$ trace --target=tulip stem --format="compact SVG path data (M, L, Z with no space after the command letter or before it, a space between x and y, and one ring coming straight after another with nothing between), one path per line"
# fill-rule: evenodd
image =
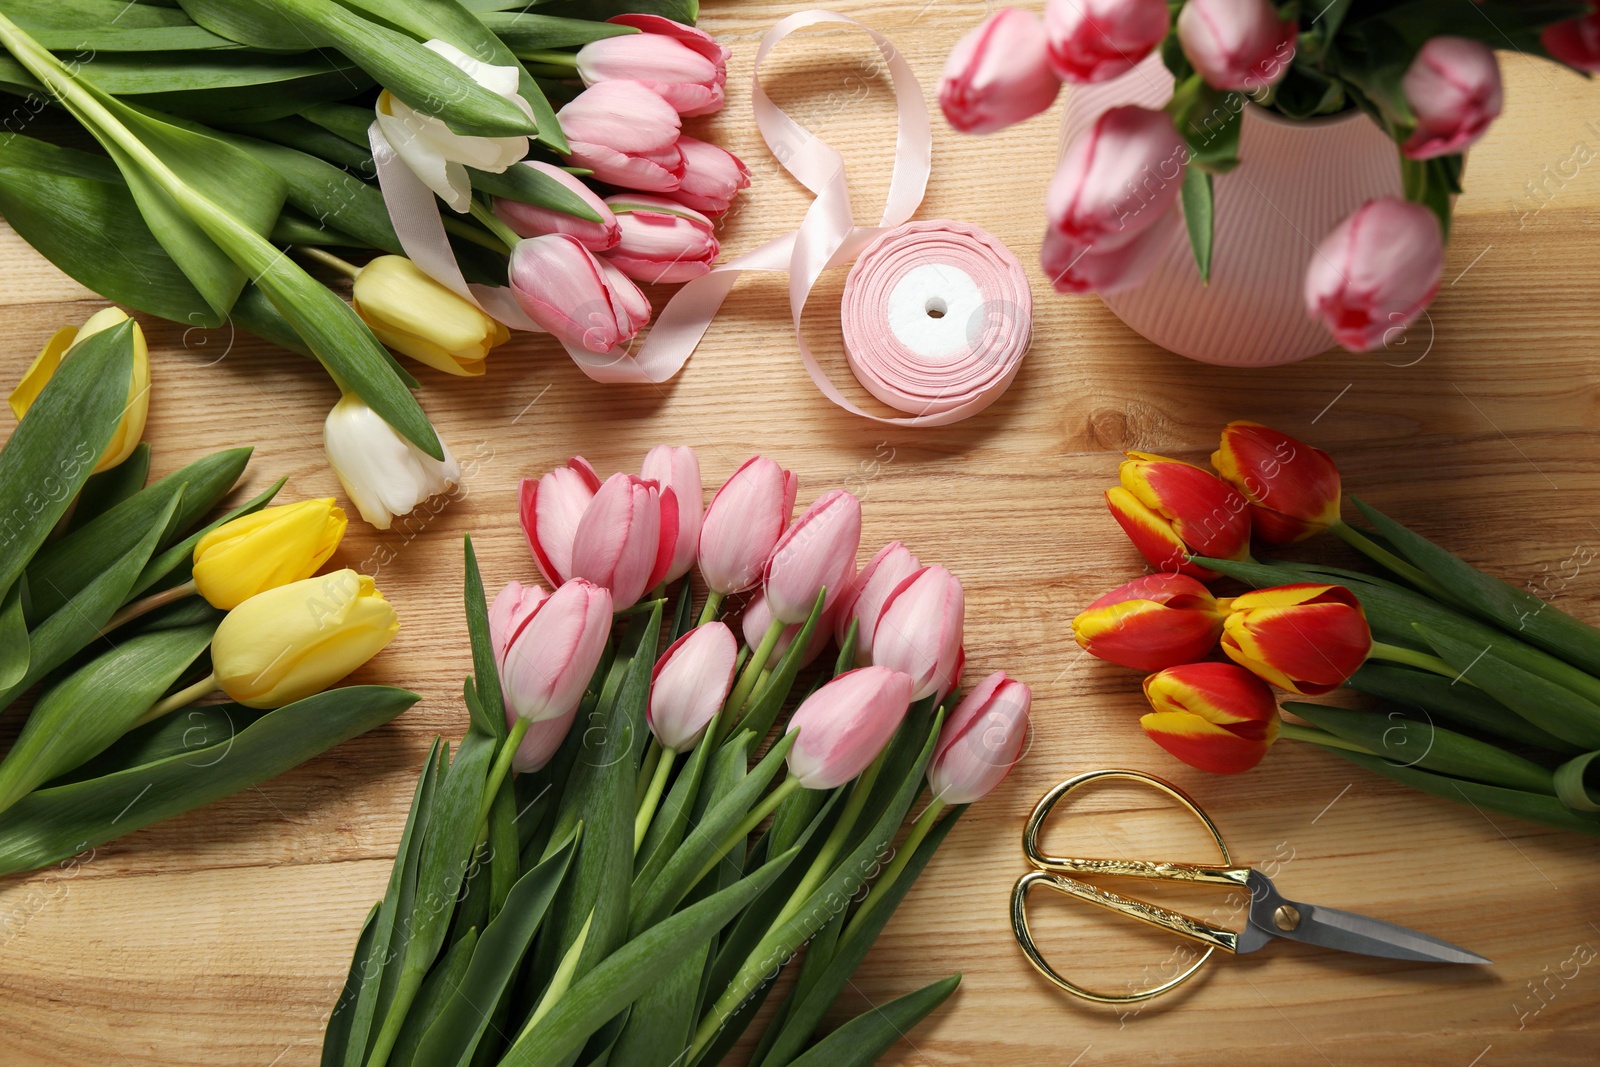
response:
M703 625L717 618L724 598L724 594L712 589L708 594L706 602L698 620L698 625Z
M637 811L634 830L634 850L635 856L642 844L658 806L677 753L669 748L662 748L656 767L643 801Z
M781 926L800 911L809 897L827 875L865 806L888 749L888 745L856 780L842 810L839 818L810 867L771 926L774 930Z
M866 917L888 893L934 825L946 802L934 796L913 825L905 840L890 863L846 925L837 943L844 944L863 924Z
M471 216L480 223L504 245L504 250L509 253L522 239L494 214L492 209L474 197L469 208Z
M499 254L505 254L504 243L481 228L470 224L454 216L450 215L441 219L446 231L479 246Z
M1329 748L1335 748L1375 757L1380 754L1323 730L1282 721L1279 728L1279 738L1302 741Z
M801 786L797 778L790 776L758 803L733 831L729 833L717 847L714 853L693 880L697 883L713 870L730 851L739 844L789 796Z
M517 1038L518 1043L525 1038L568 990L574 978L590 932L594 914L592 909L574 942L567 950L533 1012Z
M547 50L532 50L516 53L518 59L523 61L571 70L577 69L577 57L575 53Z
M531 720L519 716L513 724L490 770L478 817L476 838L481 840L495 799L512 763L512 759L531 725Z
M1443 660L1430 654L1374 640L1368 657L1415 667L1447 677L1467 680L1456 670Z
M193 594L197 591L195 581L191 580L126 605L113 615L109 621L99 631L96 637L103 636L128 622L156 609Z
M1353 548L1411 584L1448 604L1456 603L1455 599L1424 572L1381 546L1361 531L1340 520L1328 528Z
M341 258L318 247L306 245L301 245L297 248L302 254L323 264L353 279L360 273L360 268Z
M641 762L641 766L636 784L636 808L642 805L648 787L653 777L662 753L662 747L657 739L652 735L644 758Z
M134 728L145 725L179 708L183 707L220 688L219 684L214 674L209 674L203 678L189 686L157 702L135 722Z
M740 713L749 698L764 667L783 632L785 625L781 620L773 619L758 645L754 649L724 707L721 716L719 743L740 719Z

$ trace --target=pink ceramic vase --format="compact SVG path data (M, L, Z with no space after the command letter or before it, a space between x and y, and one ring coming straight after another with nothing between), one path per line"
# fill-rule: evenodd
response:
M1303 287L1308 262L1318 242L1361 204L1376 197L1402 194L1398 149L1368 117L1357 111L1321 120L1293 121L1249 104L1243 116L1239 167L1215 180L1215 232L1210 283L1202 285L1184 230L1176 228L1148 281L1137 287L1102 297L1106 305L1133 330L1161 347L1193 359L1227 366L1263 366L1299 361L1334 346L1330 334L1304 310ZM1129 103L1159 109L1170 99L1174 80L1155 54L1122 76L1104 83L1070 88L1063 123L1063 146L1107 109Z

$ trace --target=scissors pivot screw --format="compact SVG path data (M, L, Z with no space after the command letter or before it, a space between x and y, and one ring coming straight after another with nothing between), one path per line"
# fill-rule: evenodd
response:
M1286 932L1295 930L1299 925L1301 917L1297 908L1288 904L1284 904L1276 908L1273 914L1273 923L1280 930Z

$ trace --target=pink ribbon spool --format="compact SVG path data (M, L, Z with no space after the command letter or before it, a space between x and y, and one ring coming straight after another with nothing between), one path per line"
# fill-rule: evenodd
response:
M896 410L919 416L953 413L960 419L981 411L999 397L1015 376L1031 341L1031 294L1023 267L1000 241L978 227L952 220L911 222L882 233L853 264L843 292L841 318L846 355L855 377L873 396Z

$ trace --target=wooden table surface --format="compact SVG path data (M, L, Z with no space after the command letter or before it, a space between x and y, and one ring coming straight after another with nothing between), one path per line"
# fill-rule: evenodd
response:
M7 1064L312 1065L362 917L383 889L419 764L433 735L464 732L459 684L469 665L460 598L460 537L474 535L490 586L536 575L515 518L517 481L581 452L603 471L631 467L657 441L695 445L711 487L757 450L799 473L803 501L843 484L865 500L864 554L893 537L955 570L967 588L968 679L1002 667L1034 686L1035 734L1024 764L966 816L861 968L845 1001L852 1013L959 969L961 991L884 1059L891 1064L1437 1064L1443 1067L1593 1063L1600 1030L1600 860L1595 841L1414 794L1318 751L1283 742L1253 774L1220 779L1181 766L1141 736L1137 676L1079 654L1067 623L1078 607L1141 568L1100 501L1124 448L1203 460L1229 418L1259 418L1331 450L1351 489L1502 577L1547 588L1567 610L1600 621L1596 332L1600 263L1600 88L1534 59L1505 57L1506 113L1474 153L1429 337L1397 355L1326 354L1294 366L1242 372L1191 363L1144 343L1094 299L1054 296L1036 269L1043 191L1056 155L1056 112L988 139L961 138L936 121L935 169L921 217L967 219L1002 237L1028 266L1038 302L1034 348L1009 394L978 418L944 429L885 428L839 411L818 395L797 360L780 280L744 281L685 372L661 388L593 384L545 339L522 337L495 353L488 377L465 381L420 369L427 411L469 471L460 492L403 528L380 533L355 522L334 562L372 571L404 620L400 636L358 679L408 686L425 698L398 721L255 789L111 844L74 872L45 872L0 882L0 1062ZM1244 859L1275 864L1285 892L1418 927L1494 958L1494 967L1447 969L1351 957L1284 944L1216 966L1184 992L1124 1016L1064 998L1031 971L1009 935L1006 896L1022 867L1017 836L1037 796L1066 775L1109 765L1153 770L1195 792ZM160 474L224 445L255 444L249 487L288 475L288 499L340 493L319 444L335 388L300 359L224 329L189 332L147 319L155 383L148 432ZM773 97L846 154L861 215L873 213L886 185L892 110L884 72L864 36L836 30L785 46L764 74ZM729 108L693 125L749 160L756 184L722 232L731 254L794 226L808 201L759 144L745 92L759 36L795 3L708 1L702 23L732 46ZM0 237L0 380L13 381L51 332L103 305L5 230ZM1172 943L1069 904L1041 901L1037 922L1061 959L1108 983L1127 982L1172 957ZM839 4L891 36L916 69L930 104L945 54L987 4L918 1ZM1109 794L1077 828L1090 852L1204 857L1198 838L1139 795ZM809 335L821 352L837 351L837 329L820 297Z

